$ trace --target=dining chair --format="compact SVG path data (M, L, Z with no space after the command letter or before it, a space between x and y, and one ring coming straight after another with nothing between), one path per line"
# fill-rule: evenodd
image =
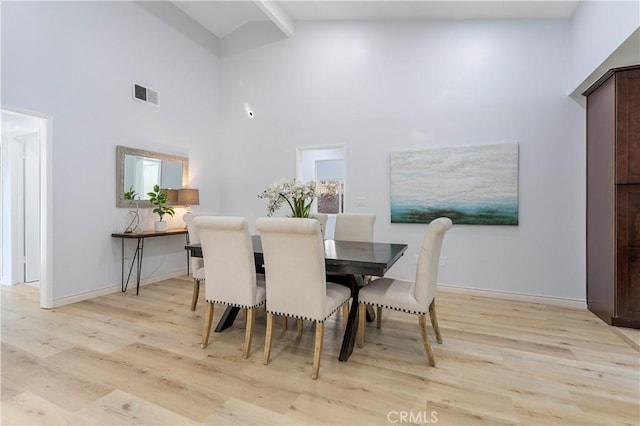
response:
M365 213L342 213L336 215L334 236L334 240L345 241L373 242L374 226L376 217L375 214ZM366 285L371 281L372 277L368 275L363 277L364 284Z
M432 221L427 227L420 250L415 278L413 282L387 278L379 278L372 281L359 291L359 322L357 340L358 347L363 347L365 328L365 311L366 305L377 306L377 328L381 327L381 308L387 308L417 315L421 333L423 345L430 365L435 367L435 358L428 339L426 329L426 313L429 313L432 325L438 343L443 343L438 325L435 306L438 270L441 248L445 233L451 228L452 222L449 218L441 217Z
M336 215L334 236L334 240L368 242L372 242L374 233L374 225L376 217L374 214L362 213L341 213Z
M324 213L310 213L309 218L317 219L321 226L322 236L324 240L326 237L326 227L328 219L328 214ZM303 328L302 321L298 320L297 323L297 328L298 334L302 334ZM344 318L347 318L349 310L348 304L343 305L343 314ZM286 328L286 316L285 318L285 330Z
M248 358L250 354L253 327L255 320L255 309L265 303L266 293L263 281L257 278L251 237L249 231L247 220L241 217L202 216L194 218L193 222L200 237L204 262L206 312L204 320L201 345L203 349L207 347L210 333L214 310L214 304L219 303L246 309L246 325L243 352L243 358Z
M310 213L308 218L313 218L317 220L320 223L323 239L325 238L327 221L328 219L328 214L324 213Z
M350 290L346 287L326 281L325 257L324 244L319 222L315 219L297 218L259 218L256 223L256 227L260 233L264 258L266 286L268 296L266 304L267 320L264 354L264 363L269 364L272 343L274 316L281 315L298 319L313 321L315 325L315 339L312 378L317 379L319 370L324 334L324 322L351 298Z

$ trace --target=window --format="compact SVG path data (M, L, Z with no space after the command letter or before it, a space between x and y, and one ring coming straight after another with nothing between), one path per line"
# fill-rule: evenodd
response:
M344 159L333 159L329 160L315 160L315 175L314 179L318 184L317 188L320 194L317 200L317 212L322 213L335 214L343 212L344 199Z

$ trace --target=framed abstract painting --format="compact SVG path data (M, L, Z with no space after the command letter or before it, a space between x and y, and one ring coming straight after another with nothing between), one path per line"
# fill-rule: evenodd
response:
M440 216L447 216L456 224L485 225L518 225L518 143L500 144L454 147L395 152L390 154L390 169L391 223L427 223Z

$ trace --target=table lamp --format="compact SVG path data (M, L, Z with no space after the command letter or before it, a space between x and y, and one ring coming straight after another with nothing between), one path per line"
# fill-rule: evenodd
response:
M190 188L184 188L177 191L178 195L177 204L179 205L183 205L187 206L187 213L191 213L191 205L199 205L199 190Z

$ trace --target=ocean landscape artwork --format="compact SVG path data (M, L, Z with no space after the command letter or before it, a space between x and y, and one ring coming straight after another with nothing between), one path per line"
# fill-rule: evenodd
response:
M391 223L428 223L438 217L445 216L450 218L454 224L485 225L518 225L518 143L453 147L394 152L390 156L390 171Z

